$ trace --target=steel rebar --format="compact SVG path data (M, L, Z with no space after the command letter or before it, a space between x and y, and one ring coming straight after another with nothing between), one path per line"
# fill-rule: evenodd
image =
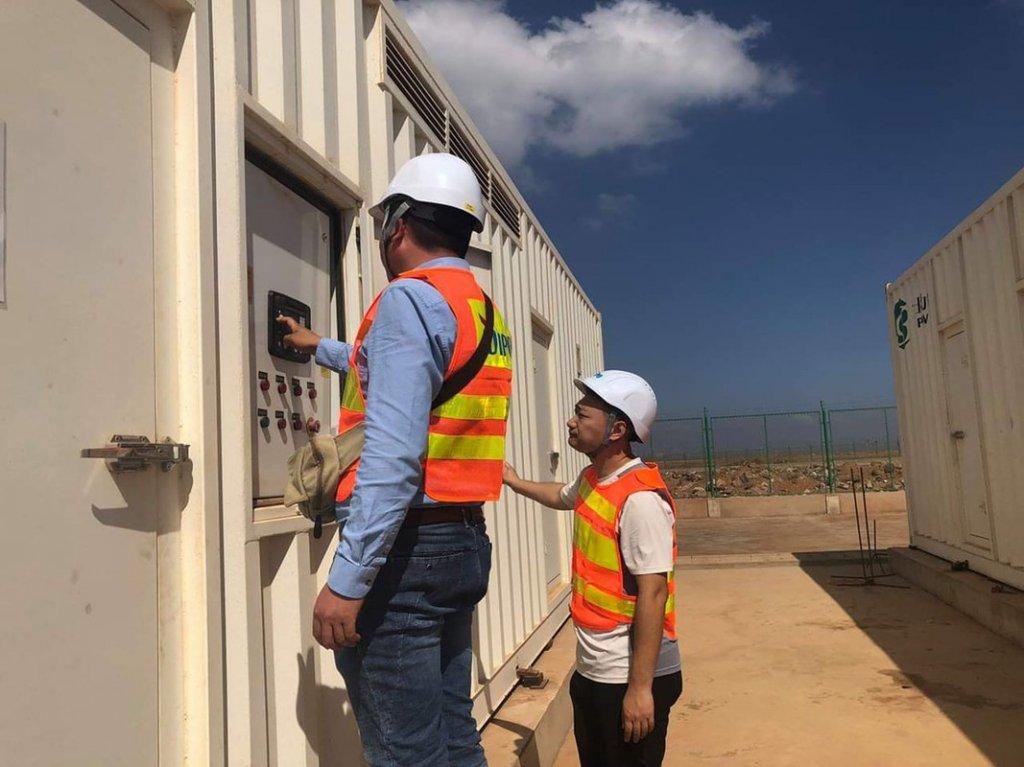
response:
M868 546L869 558L868 562L871 577L873 578L875 574L874 569L874 549L871 538L871 530L867 505L866 486L863 466L859 466L862 500L862 506L864 517L865 531L868 541Z
M853 468L851 466L851 488L855 509L855 513L858 537L858 545L860 556L860 561L862 568L863 576L866 581L868 577L866 565L864 559L863 542L861 532L859 511L856 492L856 481Z

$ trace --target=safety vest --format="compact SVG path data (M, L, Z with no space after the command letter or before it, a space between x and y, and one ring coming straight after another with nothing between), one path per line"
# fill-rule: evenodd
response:
M635 492L656 491L671 505L674 519L676 515L675 504L656 465L646 464L626 473L607 485L599 486L596 469L589 467L581 478L575 502L572 583L571 615L577 625L596 631L608 631L620 625L633 623L636 605L636 594L627 586L626 573L621 554L618 525L626 500ZM668 596L665 608L664 633L671 639L676 639L674 572L668 572ZM673 524L673 562L678 553L675 529Z
M482 368L458 394L432 410L429 417L427 448L423 461L423 489L431 499L448 503L474 503L498 499L501 487L505 436L512 377L511 338L504 319L495 307L492 344ZM445 379L453 375L473 356L483 336L485 317L484 295L470 270L448 267L406 271L399 278L423 280L435 288L447 302L456 319L456 337ZM339 423L339 435L364 421L366 397L357 367L360 349L374 321L382 293L376 297L363 318L353 345L343 395ZM339 502L349 499L354 489L359 461L355 461L341 476L336 498Z

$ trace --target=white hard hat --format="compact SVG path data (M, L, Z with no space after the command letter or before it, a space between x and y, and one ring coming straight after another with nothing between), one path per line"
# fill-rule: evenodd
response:
M633 373L617 370L605 370L587 378L575 379L574 384L584 393L592 393L609 405L623 413L630 420L638 440L645 443L648 439L657 413L657 400L653 390L646 380Z
M379 203L370 209L370 215L379 220L385 220L387 202L398 196L405 196L416 202L449 207L470 215L474 218L473 229L477 232L483 231L484 205L480 186L470 165L462 159L448 153L431 153L411 158L395 173L384 196Z

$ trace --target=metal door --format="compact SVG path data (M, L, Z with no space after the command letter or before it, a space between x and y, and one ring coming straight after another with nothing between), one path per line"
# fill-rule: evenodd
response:
M990 527L977 412L977 405L966 332L962 330L944 338L943 345L948 420L950 437L955 446L961 511L964 531L968 542L988 547L990 539Z
M556 482L557 457L554 453L550 350L551 335L535 324L532 331L531 357L536 410L535 429L535 447L538 470L537 482ZM555 511L546 508L542 515L546 581L549 587L561 579L562 563L560 526L560 514Z
M0 690L0 752L6 765L155 765L158 751L157 468L113 475L102 461L79 458L80 449L103 446L114 433L155 436L153 195L150 31L107 0L20 0L4 3L0 28L0 121L6 122L6 162L3 171L6 202L6 306L0 309L0 422L4 459L0 464L5 543L0 561Z
M287 463L290 456L307 442L307 433L330 431L329 370L317 367L312 357L290 359L271 353L267 342L270 331L270 294L280 296L285 303L297 302L308 307L310 327L322 335L330 335L331 268L330 215L249 161L245 164L247 247L250 276L250 389L252 400L253 495L257 506L276 508L270 516L291 515L298 511L280 506L287 477Z

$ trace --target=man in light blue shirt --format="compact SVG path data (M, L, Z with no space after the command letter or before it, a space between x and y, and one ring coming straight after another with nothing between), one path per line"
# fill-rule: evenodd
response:
M353 496L337 506L336 516L344 528L327 583L335 593L355 598L365 597L388 553L410 506L421 507L436 503L423 493L421 457L426 444L430 404L439 391L451 358L457 326L450 308L437 290L419 279L399 279L392 282L381 297L374 323L360 353L358 372L369 395L365 422L366 438ZM339 373L347 375L352 345L323 337L316 346L316 363ZM428 260L417 268L447 267L469 270L468 262L458 257L441 257Z
M450 155L425 155L408 162L396 175L383 202L374 211L384 214L380 253L391 282L382 293L369 330L352 361L353 345L319 336L283 317L290 330L285 343L316 354L317 364L343 374L359 376L360 390L365 393L365 441L352 495L336 507L341 533L329 577L314 606L313 634L321 645L334 650L359 724L366 760L372 765L486 765L472 711L470 684L472 613L487 588L491 549L479 503L457 506L439 503L424 493L423 476L431 409L444 381L455 349L459 323L441 291L421 279L399 277L410 270L470 270L464 258L472 231L482 228L482 197L470 166Z

